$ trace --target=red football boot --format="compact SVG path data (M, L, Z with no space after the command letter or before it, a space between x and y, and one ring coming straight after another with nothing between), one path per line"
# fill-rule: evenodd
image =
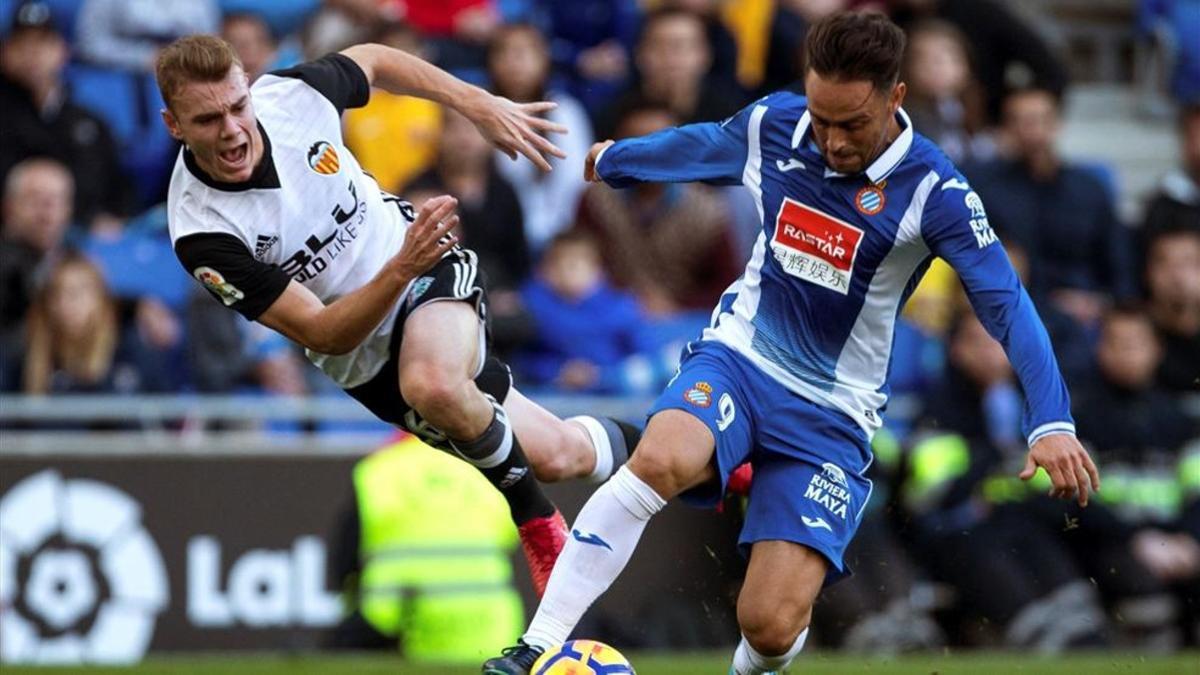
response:
M532 519L518 527L523 552L528 564L535 591L539 598L543 595L554 565L566 542L568 529L562 514L556 509L552 515Z

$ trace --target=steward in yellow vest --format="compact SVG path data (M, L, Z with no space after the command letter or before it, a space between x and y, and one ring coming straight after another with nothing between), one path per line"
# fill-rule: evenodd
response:
M366 622L382 635L397 639L404 657L413 661L475 664L510 643L519 635L524 624L523 604L512 584L513 569L509 555L519 540L503 497L471 466L408 436L363 458L354 468L353 481L360 526L358 608Z

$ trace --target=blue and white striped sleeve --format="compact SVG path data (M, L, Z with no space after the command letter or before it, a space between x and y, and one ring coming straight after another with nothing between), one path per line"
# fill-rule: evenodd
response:
M934 189L926 205L921 234L933 253L947 261L959 275L976 314L991 335L1002 344L1025 395L1023 430L1030 446L1044 436L1059 433L1075 434L1075 427L1070 412L1070 399L1045 328L1030 297L1019 281L1006 253L989 225L982 201L960 174L942 181Z
M645 136L621 140L604 150L597 159L596 172L610 186L620 188L646 182L703 182L722 185L741 184L748 153L747 133L751 118L760 101L745 108L721 123L700 123L665 129Z

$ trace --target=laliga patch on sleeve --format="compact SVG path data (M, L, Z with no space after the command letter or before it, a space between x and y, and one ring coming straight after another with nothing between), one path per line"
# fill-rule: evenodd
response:
M226 306L230 306L245 297L243 292L225 280L221 274L208 266L202 266L193 271L193 276L207 288L218 296Z
M786 197L778 214L771 246L774 256L786 273L845 295L848 294L854 263L864 230Z

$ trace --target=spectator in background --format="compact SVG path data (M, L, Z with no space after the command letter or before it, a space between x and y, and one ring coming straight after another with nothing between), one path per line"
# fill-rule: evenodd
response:
M606 267L615 284L632 291L651 314L661 315L684 310L709 311L726 287L739 273L741 268L735 256L730 231L730 217L723 200L712 188L697 183L641 184L629 190L615 190L601 183L589 185L583 196L578 218L580 227L593 232L600 242ZM618 130L618 138L643 136L677 124L679 119L665 107L648 105L627 110Z
M1194 0L1141 0L1138 4L1137 20L1139 32L1161 42L1166 60L1174 68L1170 75L1170 91L1177 101L1187 104L1200 104L1200 42L1195 38L1200 31L1200 8Z
M347 110L344 117L346 143L365 170L370 173L384 190L400 194L411 181L432 166L437 154L439 137L442 131L442 110L437 103L422 98L397 95L376 88L366 106ZM393 21L381 23L369 40L405 51L424 59L428 58L422 39L410 25Z
M55 160L44 158L32 158L19 163L8 172L4 185L3 202L3 226L0 230L0 359L20 353L27 312L48 270L61 255L63 239L71 218L73 180L67 169Z
M721 11L724 0L664 0L659 6L678 9L692 13L704 21L706 28L707 40L712 55L710 67L707 76L709 81L729 90L737 90L739 86L737 77L738 59L738 48L732 33L722 20Z
M792 86L803 89L803 45L809 26L820 19L843 9L848 5L847 0L781 0L775 4L771 19L763 81L760 93L765 94Z
M1148 311L1163 346L1163 358L1158 373L1158 383L1171 392L1194 394L1200 393L1200 229L1193 223L1156 228L1149 240L1145 275L1148 289Z
M633 386L628 372L629 359L650 351L638 342L643 315L635 298L610 286L604 276L598 240L579 229L558 234L547 248L539 264L536 277L525 284L520 294L534 322L536 336L517 363L527 381L534 385L555 387L569 391L608 394L628 393Z
M134 198L131 184L120 168L115 141L105 123L89 111L71 101L63 79L63 72L69 57L68 45L55 26L48 6L40 1L21 4L14 15L12 31L0 45L0 181L19 162L33 156L53 157L68 167L74 176L74 211L77 222L86 226L111 226L130 214Z
M222 16L220 36L230 43L239 57L251 84L265 72L272 69L277 57L277 43L266 21L260 15L251 13L233 13Z
M983 93L973 78L968 45L963 34L950 23L935 18L915 23L909 30L903 77L909 88L904 103L917 131L932 139L956 164L991 159L995 151L993 140L984 131Z
M79 254L68 254L63 257L53 269L30 309L22 369L20 390L27 394L102 393L130 394L140 392L166 390L161 377L162 369L157 354L146 346L137 330L122 330L115 302L109 293L99 269Z
M528 162L515 162L499 150L494 151L499 172L514 188L523 210L525 236L530 250L536 255L550 239L571 224L586 184L583 179L583 164L593 140L587 113L576 100L565 93L547 90L551 64L547 43L537 28L530 24L506 24L498 29L488 52L488 70L494 93L520 103L548 100L559 106L545 114L547 118L568 128L571 132L554 140L566 154L565 158L549 158L553 171L544 173Z
M926 412L906 458L899 494L909 520L915 551L937 580L954 585L960 612L972 621L954 621L960 627L976 627L955 637L979 642L981 628L994 627L1000 634L994 638L1008 647L1049 652L1106 644L1105 621L1099 598L1063 536L1063 508L1078 517L1075 505L1062 507L1044 495L1047 487L1035 476L1036 487L1028 487L1015 475L1023 460L1024 440L1020 426L1022 400L1004 351L970 311L960 311L949 332L947 373L941 388L927 401ZM1099 505L1091 503L1085 516L1092 517Z
M79 56L84 60L98 66L152 75L158 50L179 37L199 33L216 33L219 27L220 12L215 0L84 0L77 19L76 32Z
M1169 584L1186 579L1200 580L1200 545L1193 535L1168 533L1177 528L1183 501L1180 479L1184 445L1200 436L1200 424L1186 415L1180 403L1156 385L1155 378L1163 355L1150 318L1139 306L1115 306L1104 317L1097 353L1098 373L1090 387L1077 387L1072 405L1079 438L1090 445L1107 481L1100 501L1117 514L1121 526L1094 538L1083 548L1081 560L1090 565L1102 591L1117 601L1117 612L1125 618L1124 625L1145 637L1173 634L1172 619L1178 610L1170 596ZM1091 527L1090 518L1083 529Z
M452 195L458 199L459 233L462 245L480 255L480 267L488 274L489 290L514 288L524 281L530 274L530 258L524 233L524 218L518 198L512 186L496 169L491 146L468 119L455 111L446 109L438 154L433 168L414 181L409 191L428 191Z
M443 68L453 70L481 67L484 63L486 46L491 40L502 21L497 0L379 0L379 4L391 11L396 18L401 18L412 25L425 37L430 40L435 61Z
M986 97L985 106L989 126L1000 120L1005 93L1014 89L1041 89L1052 92L1057 99L1064 93L1068 79L1065 67L1041 35L1014 10L1011 4L997 0L892 0L893 19L907 30L913 22L925 18L939 18L956 26L966 37L967 43L971 45L976 76Z
M187 308L187 358L193 382L197 390L204 393L226 393L248 391L285 396L299 396L307 392L303 363L290 342L280 335L255 322L248 321L236 313L229 312L208 293L196 287L191 296Z
M624 110L641 105L652 104L666 107L683 123L720 120L735 112L743 102L743 96L726 85L706 79L712 63L712 52L708 41L705 21L693 13L678 9L661 9L648 14L645 18L636 49L637 82L595 121L598 138L611 138Z
M531 327L517 291L531 273L531 258L524 230L524 218L519 199L511 184L500 174L493 158L493 150L472 123L456 111L445 109L438 153L433 168L414 180L405 191L405 196L421 204L428 197L449 193L457 198L460 223L457 233L462 244L479 256L479 266L487 276L490 329L494 351L506 356L530 336Z
M641 13L637 0L575 0L568 2L553 0L534 0L535 21L543 26L549 39L554 68L567 79L567 90L590 110L595 110L609 102L626 83L630 75L630 59L640 23Z
M1152 236L1157 229L1172 229L1182 227L1200 231L1200 101L1184 107L1179 116L1180 146L1183 162L1182 166L1165 176L1158 191L1150 201L1142 230L1144 236Z
M1002 238L1016 242L1027 251L1030 261L1030 292L1045 297L1084 326L1094 326L1112 299L1125 299L1135 296L1134 267L1130 234L1115 216L1112 193L1095 172L1064 160L1057 147L1061 124L1060 102L1050 90L1032 89L1012 92L1005 100L1003 135L1008 157L965 170L986 206L991 224Z

